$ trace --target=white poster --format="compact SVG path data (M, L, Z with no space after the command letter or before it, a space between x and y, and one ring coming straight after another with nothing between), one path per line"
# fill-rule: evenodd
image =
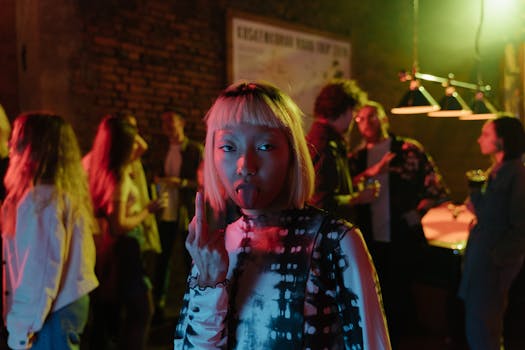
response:
M328 36L276 26L261 21L232 16L230 26L229 38L230 46L230 83L243 79L248 80L264 80L274 84L289 94L299 106L305 114L305 129L308 130L312 120L314 100L323 85L332 78L350 78L350 64L351 46L349 41L336 39Z

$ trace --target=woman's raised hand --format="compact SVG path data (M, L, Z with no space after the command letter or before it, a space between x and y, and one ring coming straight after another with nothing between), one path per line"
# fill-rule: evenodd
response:
M195 265L199 271L198 284L201 287L213 287L220 283L225 282L229 265L229 258L225 246L224 229L209 227L206 217L205 203L202 192L197 192L195 203L195 215L189 225L189 233L185 244L188 251L192 258Z

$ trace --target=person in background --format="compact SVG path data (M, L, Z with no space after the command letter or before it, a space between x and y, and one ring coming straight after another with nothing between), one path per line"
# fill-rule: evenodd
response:
M366 95L353 80L334 80L323 87L315 101L314 108L315 119L307 136L307 140L309 144L311 157L315 168L316 178L315 193L311 200L311 204L326 210L348 220L353 219L353 206L358 203L367 203L375 200L379 192L379 187L373 184L360 190L354 189L347 159L348 147L345 138L353 118L354 111L366 101Z
M500 350L503 328L503 320L507 302L509 288L522 267L525 253L525 168L521 158L525 150L525 135L522 123L517 118L505 116L485 122L478 140L481 154L491 156L492 166L484 172L489 180L480 188L472 188L467 204L476 217L476 221L471 228L464 257L464 267L458 294L464 300L465 310L465 322L467 342L472 350Z
M200 191L196 197L196 214L190 224L186 246L194 262L175 335L174 349L299 349L390 349L375 270L359 230L350 223L322 210L306 205L314 190L315 175L301 124L302 114L296 104L278 88L263 82L241 82L230 86L221 93L206 116L207 131L205 147L204 182L204 196ZM228 209L230 200L241 210L242 216L225 227L217 225ZM205 198L217 216L210 220L205 217Z
M156 257L161 251L158 229L156 219L154 215L150 215L141 223L144 235L144 242L141 247L143 251L143 257L145 264L145 269L149 279L153 278L153 273ZM131 178L137 188L139 193L138 198L139 205L145 207L150 200L149 186L146 177L143 165L140 158L148 149L148 144L139 133L136 138L137 145L132 156L134 160L131 165ZM129 112L124 112L117 114L128 122L138 130L138 124L135 116ZM90 152L83 157L82 162L84 169L89 172L92 153Z
M108 345L108 335L118 333L118 349L145 349L153 308L151 293L151 284L145 273L141 254L145 241L142 223L146 218L162 209L165 204L162 198L150 201L145 205L141 203L139 191L132 178L132 165L137 159L141 143L137 128L130 123L126 117L109 115L100 122L93 145L89 165L89 185L95 213L101 226L102 236L97 245L97 273L101 281L101 286L96 292L96 306L94 310L92 348L101 349ZM119 330L111 332L108 327L120 326Z
M382 106L375 101L367 101L357 112L355 119L359 132L363 139L363 143L349 158L350 169L354 175L353 182L358 183L365 183L371 180L378 181L382 190L374 203L356 205L356 223L363 232L377 269L382 288L386 314L393 348L397 347L401 336L405 335L417 324L411 287L416 273L416 267L420 265L426 241L421 223L421 219L430 208L447 200L449 192L443 181L438 169L430 156L417 141L397 136L389 132L389 122Z
M2 231L5 291L3 295L5 324L9 333L8 344L11 349L78 349L81 335L88 319L89 293L99 285L94 271L95 259L95 248L92 234L98 231L93 215L85 173L81 166L78 144L71 126L62 117L46 112L32 112L19 115L15 121L11 140L10 159L5 181L8 193L2 208Z
M193 216L195 194L198 186L197 176L198 168L202 161L202 152L203 148L201 144L188 138L185 134L185 120L180 113L173 111L166 111L162 116L162 125L169 142L163 164L155 180L160 195L167 194L168 203L165 209L159 214L158 221L161 246L161 252L158 257L153 281L155 306L154 323L162 323L165 319L165 299L170 280L170 264L176 236L186 237L190 218ZM191 264L191 259L185 251L185 269L189 271Z

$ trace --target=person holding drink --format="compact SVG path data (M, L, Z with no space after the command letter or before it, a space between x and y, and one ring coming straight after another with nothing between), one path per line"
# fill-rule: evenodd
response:
M393 134L390 130L389 120L381 104L374 101L367 101L357 112L354 119L363 142L350 156L349 163L354 182L358 183L372 180L379 181L381 190L376 200L370 203L361 203L355 206L357 217L356 223L362 230L376 267L382 287L386 314L393 348L399 346L402 338L412 334L417 327L417 312L413 287L417 273L417 268L424 263L424 255L427 243L421 222L422 218L430 208L448 200L448 189L445 184L437 166L430 155L418 141Z
M202 145L186 136L184 131L185 121L181 114L175 111L167 111L162 114L162 126L169 144L165 146L167 150L163 165L156 167L160 170L155 178L156 188L159 196L167 196L167 205L158 217L158 224L161 247L161 251L157 258L153 282L154 289L153 293L155 305L154 323L162 323L165 319L165 299L169 283L170 263L176 237L181 234L186 238L189 221L193 214L194 203L193 199L198 186L197 175L198 168L202 160ZM185 268L189 271L192 261L186 252L185 257Z
M521 158L525 150L525 135L522 123L517 118L505 116L485 122L478 140L481 153L491 157L492 165L485 173L487 180L480 186L473 186L466 206L475 214L476 219L471 228L464 258L464 267L458 295L464 300L465 310L465 321L467 342L472 350L499 350L501 345L503 322L509 290L523 264L525 253L525 168Z

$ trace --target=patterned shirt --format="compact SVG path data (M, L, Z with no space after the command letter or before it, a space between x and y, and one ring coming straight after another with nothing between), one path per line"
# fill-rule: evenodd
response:
M392 240L403 240L424 239L423 232L419 226L420 235L406 235L407 225L404 218L409 212L417 210L419 204L423 199L431 200L435 205L448 200L449 192L437 167L431 157L417 141L407 138L390 135L391 141L390 151L396 156L390 161L388 171L389 177L388 188L382 185L381 190L388 190ZM350 168L355 177L360 175L368 166L367 162L368 152L367 147L362 147L352 154L349 160ZM371 237L372 222L369 204L356 206L358 222L357 223L367 238ZM423 217L425 211L418 213Z
M348 222L336 219L317 209L308 207L304 209L287 211L278 218L256 217L242 217L227 227L225 241L230 261L227 286L202 289L197 287L189 288L185 296L181 315L175 336L175 349L339 349L390 349L376 273L360 232ZM197 271L194 267L189 280L197 278Z

